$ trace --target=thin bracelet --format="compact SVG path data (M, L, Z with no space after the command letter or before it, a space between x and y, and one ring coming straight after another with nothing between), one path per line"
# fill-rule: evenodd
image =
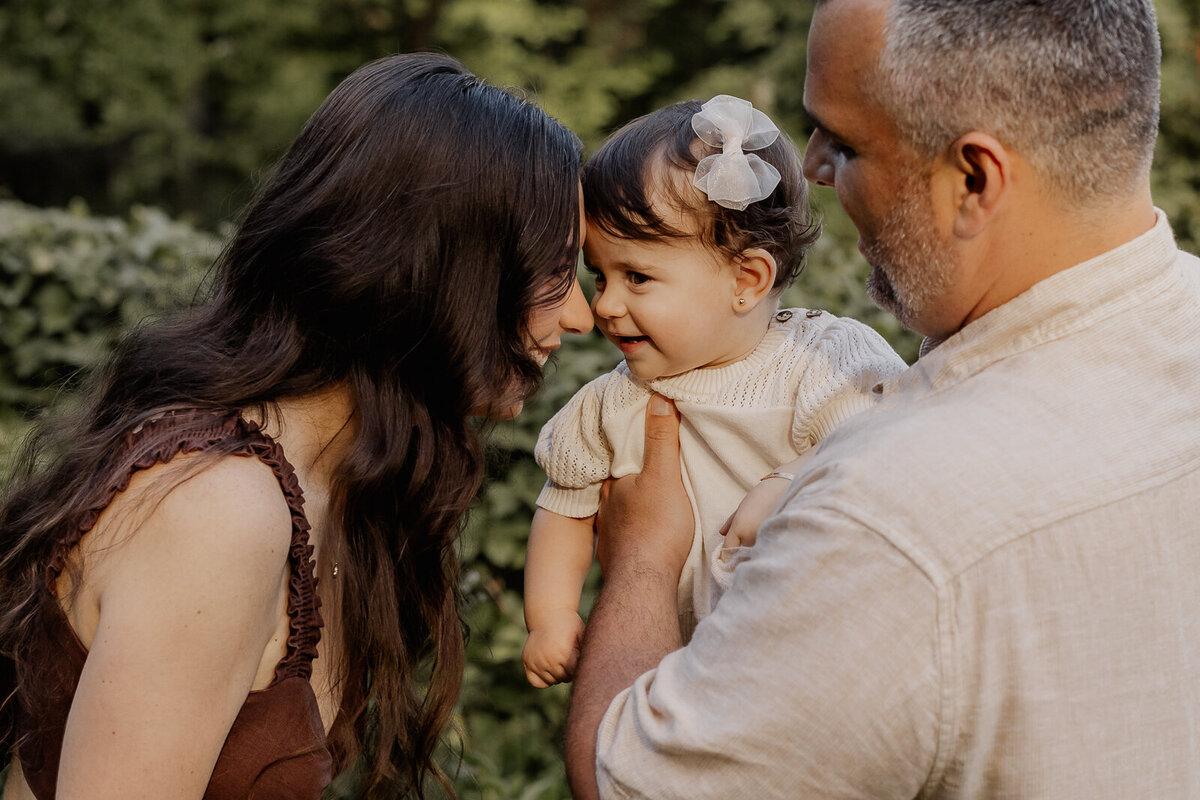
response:
M792 473L778 471L774 471L762 477L759 482L774 478L778 478L788 480L789 482L794 480L796 476Z

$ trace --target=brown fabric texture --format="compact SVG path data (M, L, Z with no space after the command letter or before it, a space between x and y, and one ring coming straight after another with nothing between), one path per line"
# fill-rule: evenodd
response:
M180 453L195 453L218 447L236 456L258 458L274 470L292 515L292 543L288 555L291 571L287 610L291 622L286 651L268 687L249 693L232 726L217 761L204 796L205 800L244 800L248 798L316 799L332 778L334 765L310 679L322 625L302 493L292 468L277 443L238 416L183 409L159 416L130 434L114 461L114 480L106 491L62 538L46 571L40 633L25 662L37 671L25 695L20 697L19 756L24 776L38 800L54 799L66 719L88 654L55 598L54 588L70 552L136 472L167 462Z

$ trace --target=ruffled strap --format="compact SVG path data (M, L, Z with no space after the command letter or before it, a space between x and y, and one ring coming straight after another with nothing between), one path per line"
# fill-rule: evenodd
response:
M310 525L303 510L303 493L293 467L286 458L279 444L262 433L254 422L245 422L238 418L255 440L247 446L247 454L252 454L271 467L282 488L291 514L293 535L289 554L290 570L288 608L290 627L285 658L276 666L274 683L296 675L307 681L311 676L312 662L317 656L323 620L320 614L321 601L317 593L318 580L315 576L314 548L309 542Z
M82 514L55 546L45 572L46 586L52 594L66 563L68 554L95 525L100 515L129 484L137 472L168 462L177 454L201 452L234 438L242 442L230 451L231 455L256 458L271 467L285 496L292 522L292 540L289 552L290 575L288 604L289 628L286 654L276 667L272 684L293 676L309 679L323 625L312 551L308 533L311 527L305 515L303 494L294 470L278 443L262 432L256 423L246 421L236 414L187 409L167 411L149 420L126 434L112 463L122 465L112 482Z

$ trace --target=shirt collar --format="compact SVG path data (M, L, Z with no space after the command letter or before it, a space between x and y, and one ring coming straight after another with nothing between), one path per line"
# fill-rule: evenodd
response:
M918 381L933 388L959 382L996 361L1079 330L1136 304L1137 298L1160 291L1178 251L1165 213L1155 208L1156 222L1150 230L1121 246L1048 277L942 340L926 339L921 345L919 361L890 386L885 387L885 393Z

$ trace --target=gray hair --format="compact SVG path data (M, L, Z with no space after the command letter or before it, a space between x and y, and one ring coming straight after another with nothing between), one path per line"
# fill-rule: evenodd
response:
M1158 126L1161 50L1152 0L895 0L889 13L885 46L878 65L878 98L922 157L932 158L970 130L985 131L1022 155L1045 177L1061 201L1077 209L1093 208L1135 189L1149 171Z

